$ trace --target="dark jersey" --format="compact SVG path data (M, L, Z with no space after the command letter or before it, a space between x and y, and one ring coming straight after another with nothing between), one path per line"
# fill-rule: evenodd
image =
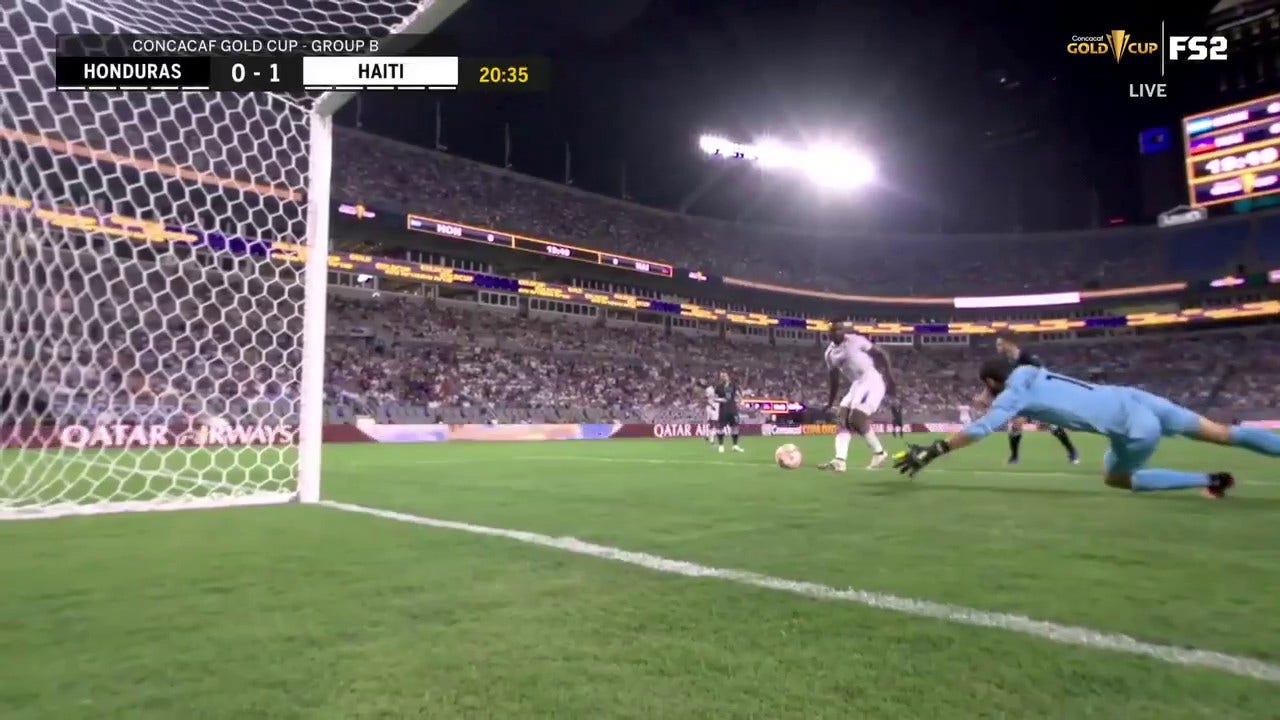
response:
M737 427L739 423L738 398L738 388L734 381L716 386L716 392L721 401L719 408L718 423L722 426Z
M891 415L894 423L900 425L903 421L903 415L902 406L895 404L890 406Z
M738 402L738 388L736 383L732 382L717 385L715 389L717 395L721 400L721 409L728 409L736 411Z

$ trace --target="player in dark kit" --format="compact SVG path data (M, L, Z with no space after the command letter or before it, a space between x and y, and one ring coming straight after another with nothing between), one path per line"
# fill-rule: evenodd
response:
M892 425L892 436L901 438L905 436L904 428L903 411L900 403L895 400L890 406Z
M996 339L996 349L1013 367L1024 366L1043 367L1042 361L1035 355L1022 349L1018 344L1013 333L1000 333ZM1008 434L1010 453L1009 464L1019 463L1019 454L1025 417L1014 417L1009 425ZM1048 430L1062 445L1067 450L1069 462L1079 464L1078 453L1066 431L1062 428L1054 425L1049 425Z
M732 440L732 449L736 452L744 452L740 445L739 418L738 402L739 398L739 390L736 382L732 380L728 371L721 371L719 379L720 381L715 390L719 406L719 416L716 430L719 447L719 452L723 453L725 449L724 445L725 435L730 433Z

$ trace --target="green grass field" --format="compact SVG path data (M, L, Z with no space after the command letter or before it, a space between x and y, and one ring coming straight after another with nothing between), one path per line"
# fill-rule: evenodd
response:
M869 607L844 597L821 599L743 583L741 574L694 578L672 573L726 568L839 589L850 588L1079 626L1145 641L1256 659L1280 677L1280 476L1267 461L1247 453L1170 441L1156 460L1171 467L1235 471L1242 484L1231 499L1212 503L1191 492L1138 496L1105 488L1098 477L1102 444L1081 436L1086 463L1072 468L1051 438L1033 433L1024 444L1022 466L1006 467L1003 436L941 461L912 482L887 471L835 474L775 469L771 450L786 439L747 439L747 455L719 455L697 440L413 446L328 446L324 494L328 499L423 516L541 534L531 543L314 506L285 506L0 523L0 716L8 720L230 718L680 718L1108 718L1280 718L1280 683L1165 660ZM567 551L565 537L697 564L657 569ZM830 438L800 438L810 464L829 456ZM2 454L2 463L36 462L29 456Z

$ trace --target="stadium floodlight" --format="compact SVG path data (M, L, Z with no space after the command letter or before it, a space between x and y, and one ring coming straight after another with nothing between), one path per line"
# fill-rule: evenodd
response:
M824 145L813 148L804 156L802 172L817 184L825 188L837 190L847 190L863 186L874 180L875 172L874 167L868 158L840 147L831 145Z
M771 138L766 138L757 142L754 147L755 153L754 160L762 167L769 169L793 167L797 162L796 154L794 150L782 143Z
M57 92L50 52L59 35L320 35L380 38L386 47L432 31L466 0L51 0L0 5L0 61L10 76L0 92L0 287L0 520L319 500L333 114L351 94L211 93L152 90ZM213 238L305 243L303 267L276 254L239 252Z
M721 137L710 135L704 135L699 138L699 145L701 150L705 153L711 155L721 154L722 150L730 145L729 141Z
M764 138L750 144L738 143L716 135L704 135L699 138L699 147L707 155L746 160L766 169L780 169L798 172L820 187L832 190L850 190L872 183L876 177L876 166L866 155L833 143L820 143L807 147L794 147L772 138Z

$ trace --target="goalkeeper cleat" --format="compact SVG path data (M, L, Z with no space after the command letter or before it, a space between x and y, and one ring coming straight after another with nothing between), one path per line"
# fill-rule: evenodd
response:
M846 472L847 468L845 460L835 458L817 467L821 470L837 472Z

